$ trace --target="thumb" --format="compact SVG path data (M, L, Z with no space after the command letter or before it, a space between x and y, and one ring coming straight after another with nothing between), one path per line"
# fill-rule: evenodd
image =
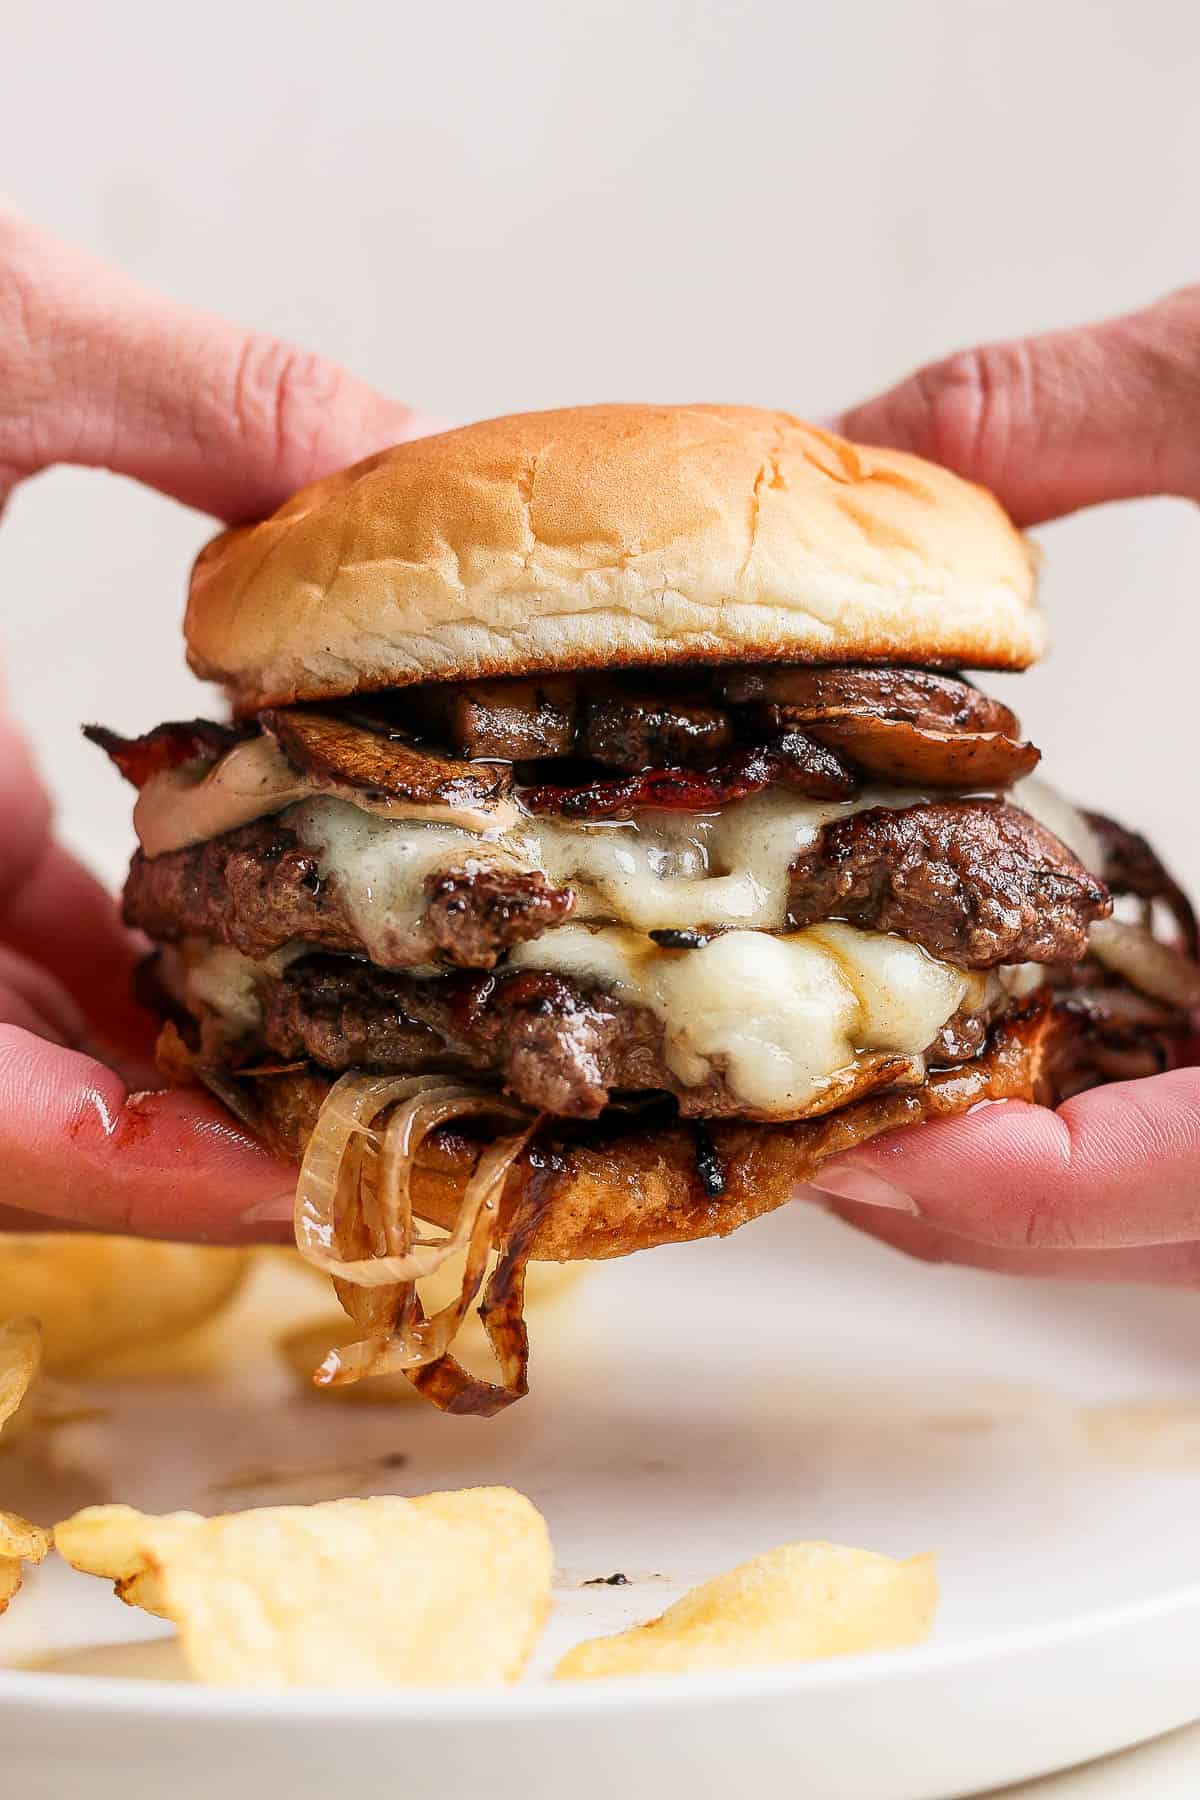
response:
M1100 1086L1073 1097L1055 1111L1014 1100L985 1105L972 1112L880 1138L821 1167L811 1185L824 1195L914 1216L941 1233L1006 1249L1119 1249L1200 1241L1200 1068L1186 1067L1144 1079Z
M61 461L105 468L130 476L229 522L262 517L304 483L388 445L433 429L409 408L386 399L324 358L151 293L120 273L61 243L0 203L0 497L23 477Z
M1200 286L1193 285L1142 311L1102 323L963 351L917 372L887 393L845 413L837 428L860 442L897 446L928 457L992 489L1020 525L1028 525L1107 501L1162 493L1200 499Z

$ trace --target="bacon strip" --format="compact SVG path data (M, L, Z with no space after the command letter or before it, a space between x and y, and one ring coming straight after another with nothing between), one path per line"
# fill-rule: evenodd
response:
M195 762L214 762L248 735L246 730L201 719L164 723L137 737L127 738L100 725L83 726L83 735L106 753L124 778L140 790L154 775Z
M801 732L787 732L767 746L748 749L710 769L665 768L573 786L542 785L521 789L520 800L531 813L556 815L570 820L629 819L640 809L709 812L756 793L775 782L815 798L833 800L851 798L859 785L840 757Z

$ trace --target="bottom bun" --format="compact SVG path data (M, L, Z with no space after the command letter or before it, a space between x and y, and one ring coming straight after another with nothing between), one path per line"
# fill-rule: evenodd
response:
M1012 1099L1056 1104L1063 1075L1078 1066L1081 1025L1067 1010L1037 996L994 1028L987 1051L971 1062L932 1074L921 1087L867 1097L821 1117L777 1124L718 1122L700 1129L674 1121L651 1126L635 1114L589 1126L550 1120L514 1167L505 1190L502 1230L518 1215L528 1257L553 1261L608 1258L668 1243L724 1235L793 1199L826 1160L885 1132L963 1113L982 1101ZM334 1077L313 1069L223 1079L209 1084L276 1154L299 1160ZM478 1140L450 1127L428 1141L413 1170L413 1211L433 1224L449 1229L478 1154Z

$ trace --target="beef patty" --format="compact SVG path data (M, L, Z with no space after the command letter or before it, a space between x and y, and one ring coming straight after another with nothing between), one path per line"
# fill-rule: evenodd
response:
M200 1060L214 1066L243 1066L268 1060L311 1061L332 1072L361 1069L413 1074L445 1071L496 1081L533 1111L580 1118L595 1118L615 1095L672 1094L686 1117L745 1116L746 1108L716 1072L701 1086L682 1085L664 1060L662 1026L651 1010L622 1001L606 991L539 970L501 970L492 975L457 972L432 977L382 969L353 958L317 953L296 959L280 975L263 972L258 983L263 1012L259 1031L232 1043L222 1022L213 1016L202 1027ZM977 1055L986 1040L988 1024L1006 1002L1000 986L986 1004L962 1008L940 1031L925 1054L931 1064L949 1065Z
M1108 892L1057 839L1019 809L998 801L962 800L859 812L831 824L792 867L789 923L795 928L833 918L900 935L938 957L972 969L1025 961L1069 963L1084 955L1089 924L1112 910ZM125 893L125 919L160 942L200 935L260 958L296 938L330 950L366 953L335 878L322 878L317 857L280 819L265 819L197 845L150 859L135 855ZM540 873L468 867L428 878L422 917L395 960L409 967L438 961L472 969L492 969L508 949L562 923L575 907L572 890L556 888Z
M335 879L322 878L318 858L279 817L258 821L202 843L151 859L139 851L133 859L124 895L123 915L127 922L161 943L195 935L231 945L249 956L262 957L298 938L331 950L366 953ZM414 965L442 961L468 968L491 969L506 950L560 923L574 910L573 892L555 887L539 872L511 872L469 864L460 870L430 876L425 886L426 904L414 931L405 937L405 961Z
M1054 836L1022 810L998 801L960 800L915 805L898 810L871 808L825 826L818 841L793 864L788 921L797 928L834 917L876 930L899 933L941 959L972 969L1017 962L1072 963L1085 955L1089 924L1110 914L1113 905L1108 890Z

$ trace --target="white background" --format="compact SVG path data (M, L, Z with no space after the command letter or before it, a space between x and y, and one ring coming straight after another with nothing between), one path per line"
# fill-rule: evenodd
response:
M0 38L0 166L8 193L32 215L174 294L317 346L389 391L448 418L604 398L757 401L821 417L952 346L1122 310L1199 276L1200 11L1191 0L742 0L512 0L166 3L4 0ZM206 703L182 664L178 628L187 568L207 522L106 475L60 470L18 492L0 529L0 631L13 701L35 736L69 835L115 880L129 846L128 795L76 729L88 717L131 731ZM1042 532L1056 651L1046 668L1005 687L1062 786L1146 828L1200 886L1200 840L1192 827L1200 524L1194 507L1167 500L1103 510ZM1176 1792L1158 1752L1144 1788L1127 1764L1089 1792Z
M1199 277L1200 10L1186 0L767 0L455 0L455 4L210 0L201 8L111 0L102 5L6 0L0 49L0 169L24 209L172 293L322 348L384 388L449 418L603 398L751 400L823 416L931 356L968 341L1102 315ZM70 835L117 877L129 842L127 795L75 727L92 716L129 731L198 706L202 693L182 667L178 629L186 570L208 527L202 519L99 473L55 472L18 493L0 531L0 625L15 703L35 733ZM1193 506L1163 501L1102 511L1044 532L1056 650L1048 666L1021 681L1015 698L1060 783L1150 829L1199 883L1200 845L1190 830L1200 524Z

